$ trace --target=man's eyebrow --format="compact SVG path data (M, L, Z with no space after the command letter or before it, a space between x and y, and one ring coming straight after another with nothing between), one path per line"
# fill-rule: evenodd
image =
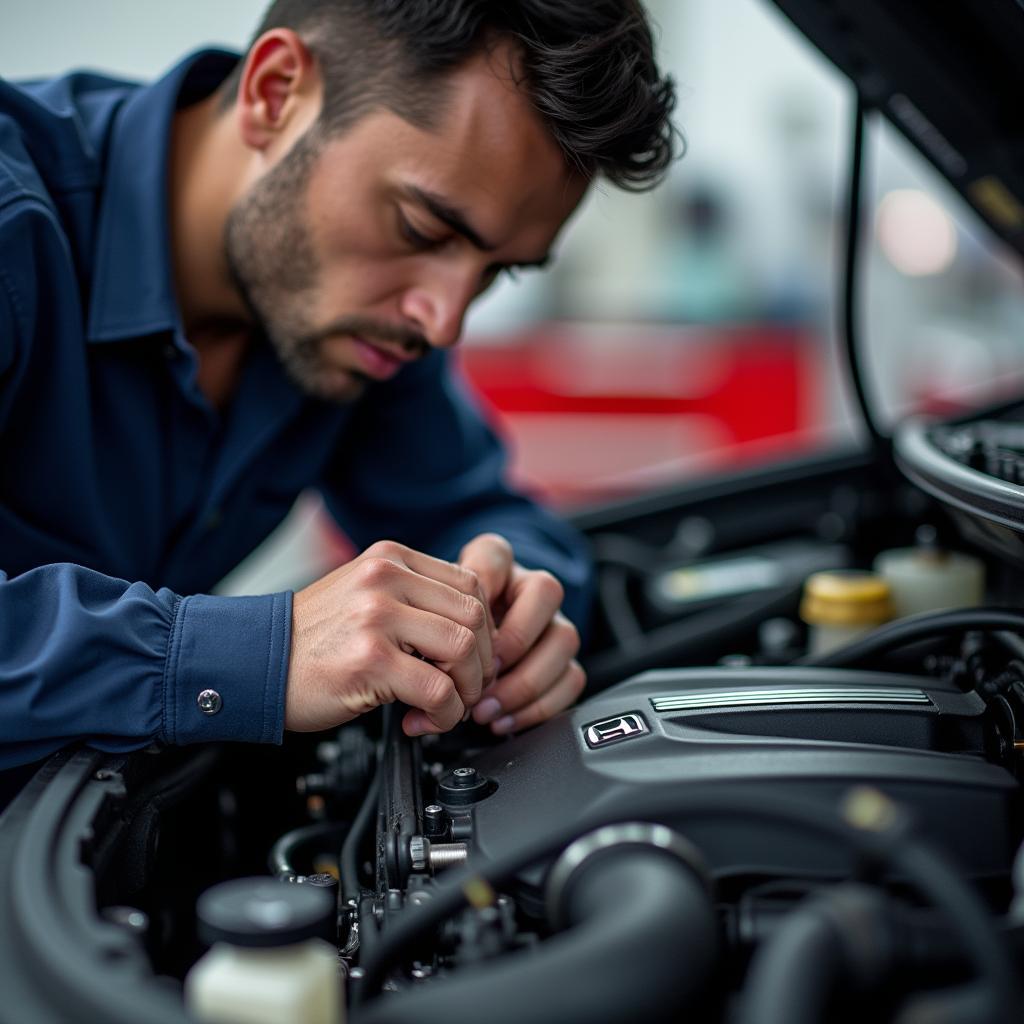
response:
M468 222L464 213L441 196L413 185L409 185L406 190L411 197L427 209L431 214L458 234L464 237L475 247L486 252L494 251L497 246L486 241Z
M406 189L410 197L427 209L431 214L458 234L466 238L474 247L486 252L493 252L497 246L484 240L481 236L468 222L464 213L437 194L410 184ZM508 265L524 269L543 268L549 264L551 259L550 254L546 254L542 257L532 261L517 261Z

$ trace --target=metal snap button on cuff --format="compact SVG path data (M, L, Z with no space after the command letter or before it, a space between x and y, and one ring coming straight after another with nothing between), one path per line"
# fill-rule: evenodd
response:
M219 693L212 689L205 689L198 694L197 703L200 710L207 715L214 715L222 708L222 699Z

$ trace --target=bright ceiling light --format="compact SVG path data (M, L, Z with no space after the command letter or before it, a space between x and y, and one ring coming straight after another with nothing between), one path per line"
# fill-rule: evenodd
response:
M876 237L885 256L896 269L909 276L920 277L940 274L950 267L955 257L957 248L957 233L953 221L939 203L925 192L914 189L899 189L888 192L879 203L876 218Z

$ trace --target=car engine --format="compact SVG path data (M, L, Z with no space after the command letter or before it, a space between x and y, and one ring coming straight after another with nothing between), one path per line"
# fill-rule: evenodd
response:
M1012 723L1024 710L1024 664L997 642L977 646L938 675L808 665L652 671L622 683L524 736L474 752L447 741L410 741L394 731L383 745L373 815L373 868L343 898L350 986L357 1021L448 1020L466 1006L486 1007L490 1020L616 1021L628 1014L644 1020L837 1020L902 1009L901 1021L929 1012L990 1013L991 990L968 984L973 964L1007 975L1008 1000L1016 975L996 933L1016 928L1009 917L997 928L989 913L1009 909L1015 848L1020 840L1019 789ZM973 946L961 898L987 930L998 961ZM353 753L328 744L321 788ZM302 881L291 862L277 864L280 876ZM981 664L1005 662L994 676Z
M990 426L909 424L895 442L895 458L913 485L870 462L742 480L691 496L688 508L645 506L611 520L583 522L598 556L600 596L587 699L539 727L508 739L468 722L443 736L411 739L400 731L401 707L387 707L323 737L292 736L282 748L217 747L107 755L83 748L56 754L0 818L1 1020L155 1022L205 1020L447 1024L452 1020L589 1022L697 1020L725 1024L873 1021L1003 1022L1020 1018L1024 924L1021 783L1024 760L1024 614L1014 607L1023 565L1015 509L1024 508L1024 487L989 473ZM984 603L904 615L827 650L816 649L798 613L805 578L821 569L860 572L885 548L902 544L933 523L929 543L968 552L987 569ZM319 1011L272 1012L270 977L300 988L299 940L314 942L329 995ZM216 1014L193 997L204 962L235 947L233 996ZM247 949L260 965L254 976L237 973ZM763 514L750 519L752 489Z

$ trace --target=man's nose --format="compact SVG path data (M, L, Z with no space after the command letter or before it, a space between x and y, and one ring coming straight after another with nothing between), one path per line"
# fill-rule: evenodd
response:
M402 297L400 312L406 320L412 323L434 348L449 348L455 344L461 336L465 314L477 290L466 274L450 272L437 274L430 279L418 282L406 290Z

